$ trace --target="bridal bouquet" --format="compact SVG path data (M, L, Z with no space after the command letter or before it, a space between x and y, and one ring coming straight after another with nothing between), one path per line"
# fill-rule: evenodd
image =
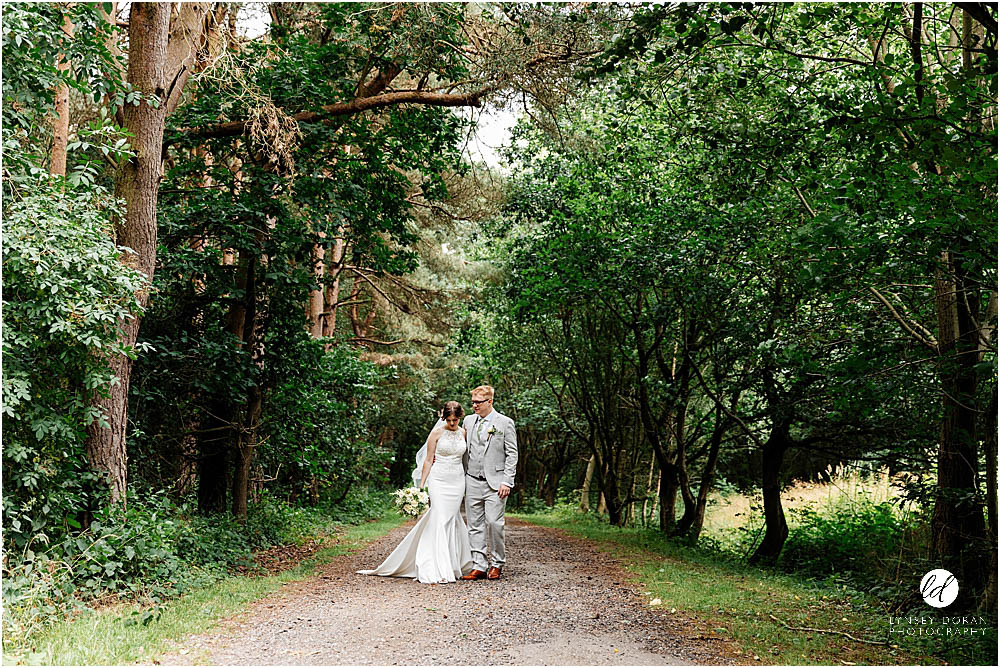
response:
M393 494L394 500L394 504L399 512L405 515L416 517L425 512L429 506L429 495L425 490L412 486L397 491Z

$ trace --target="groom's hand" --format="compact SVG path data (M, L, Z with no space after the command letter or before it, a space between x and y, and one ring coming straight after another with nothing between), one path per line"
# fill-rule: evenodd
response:
M510 493L511 488L504 484L501 484L498 490L498 495L500 499L506 499Z

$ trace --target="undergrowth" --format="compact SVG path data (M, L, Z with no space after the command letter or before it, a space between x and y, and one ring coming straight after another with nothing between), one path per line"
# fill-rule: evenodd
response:
M383 516L390 506L386 494L359 492L333 507L299 508L267 496L250 505L245 524L226 514L201 516L188 503L176 504L164 493L145 494L142 498L130 498L124 510L106 510L96 515L87 529L65 534L55 541L41 535L19 553L3 553L3 649L24 645L32 637L52 623L74 613L117 602L136 602L146 604L132 622L146 625L158 617L163 602L223 578L239 567L252 566L254 552L278 545L296 544L306 540L332 536L341 526Z

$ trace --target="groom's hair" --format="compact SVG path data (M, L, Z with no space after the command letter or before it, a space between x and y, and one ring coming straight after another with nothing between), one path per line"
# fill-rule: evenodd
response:
M454 417L461 419L464 415L464 410L460 403L455 401L449 401L442 407L440 414L442 419L446 419L450 417Z
M494 387L487 385L482 385L472 390L471 395L482 395L491 400L494 398Z

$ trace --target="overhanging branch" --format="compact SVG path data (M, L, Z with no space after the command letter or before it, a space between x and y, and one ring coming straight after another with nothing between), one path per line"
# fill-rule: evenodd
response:
M483 96L491 91L493 87L486 87L471 93L463 94L439 93L423 91L402 91L357 98L349 102L337 103L323 106L320 112L306 111L295 114L293 118L300 123L310 123L321 122L333 117L354 115L366 111L407 104L449 107L479 107ZM241 136L247 132L248 121L234 121L215 125L184 128L178 131L182 134L191 137L215 138Z
M917 341L926 347L933 351L938 352L938 344L932 333L915 321L905 316L898 311L879 290L869 285L869 290L876 298L881 303L885 306L892 316L904 329L908 333Z

